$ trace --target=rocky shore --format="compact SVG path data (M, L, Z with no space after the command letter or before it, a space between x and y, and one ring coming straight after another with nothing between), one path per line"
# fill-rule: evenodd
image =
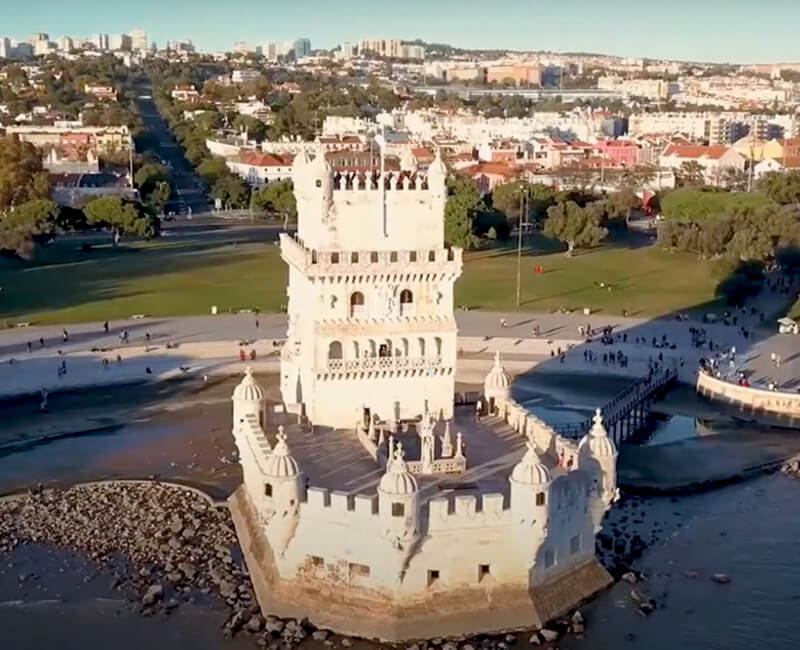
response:
M171 484L121 481L79 485L63 490L39 490L0 500L0 557L26 544L37 544L77 550L108 570L114 578L114 588L136 603L142 616L167 615L183 604L198 603L226 607L228 612L223 630L224 635L249 634L257 645L275 650L287 650L309 638L330 647L349 647L363 642L338 636L326 630L317 629L307 621L283 620L276 617L262 617L240 554L228 509L223 505L216 505L200 492ZM521 633L453 639L435 639L409 645L408 650L504 650L518 642L534 645L550 645L566 634L584 635L585 621L579 610L541 630ZM19 575L20 584L32 576Z

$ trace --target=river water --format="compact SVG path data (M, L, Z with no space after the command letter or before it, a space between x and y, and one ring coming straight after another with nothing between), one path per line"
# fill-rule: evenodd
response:
M646 618L639 614L630 594L631 586L621 581L583 608L587 627L585 640L560 639L559 648L591 650L614 650L618 648L751 650L755 648L800 648L800 536L799 481L775 474L696 495L673 497L626 497L609 514L604 528L630 537L637 534L650 545L633 566L648 578L634 588L657 600L657 610ZM165 647L175 650L256 647L250 639L224 640L219 632L221 612L205 607L183 607L169 618L143 619L110 587L110 578L70 552L28 547L0 559L0 627L4 632L3 649L32 650L58 643L59 648L91 649ZM144 403L135 421L86 436L69 437L0 452L0 493L42 482L67 483L99 477L150 476L176 477L222 496L239 482L238 466L232 460L233 443L229 431L229 385L223 383L183 405L179 396L160 404ZM625 382L549 375L523 378L515 387L517 397L548 421L579 421L616 393ZM668 399L647 445L669 444L697 435L724 435L731 418L696 399L690 391ZM710 574L724 572L732 579L726 586L711 581ZM19 574L37 575L20 583ZM67 402L63 414L74 416ZM80 403L92 402L91 392Z

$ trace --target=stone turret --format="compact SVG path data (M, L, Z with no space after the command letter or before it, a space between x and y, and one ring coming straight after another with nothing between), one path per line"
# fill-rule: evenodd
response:
M591 480L592 487L591 491L592 515L595 531L599 530L603 515L615 498L617 493L617 484L616 465L618 453L614 444L607 434L600 409L597 409L593 421L593 425L589 433L580 440L578 451L578 460L579 468L588 474Z
M494 363L484 381L484 395L491 411L497 403L508 399L510 395L511 378L508 372L504 368L501 361L500 352L496 350Z
M299 504L305 497L304 477L296 461L291 454L283 427L279 427L276 445L267 459L263 468L264 490L264 510L262 515L267 524L267 534L274 549L279 553L283 553L294 534L298 522Z
M254 377L252 368L248 366L245 371L245 375L241 382L235 388L232 396L233 406L233 424L234 430L240 425L247 415L251 414L257 417L260 425L263 429L265 423L266 405L266 395L264 390L256 381Z
M520 535L520 540L524 545L526 540L545 541L548 515L548 492L551 479L550 471L543 463L532 440L528 440L526 453L521 460L513 469L509 479L511 486L511 504L512 518L515 528L515 534Z

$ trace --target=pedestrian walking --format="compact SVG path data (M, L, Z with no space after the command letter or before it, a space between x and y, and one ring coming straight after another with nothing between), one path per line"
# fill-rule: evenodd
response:
M482 400L479 397L476 402L475 413L475 418L476 422L480 422L483 406Z
M105 321L103 326L104 328L104 332L107 334L109 331L109 325L108 321Z
M255 325L256 329L259 329L260 327L259 319L256 319L255 321Z
M146 331L145 336L147 343L149 343L151 339L150 333Z
M69 340L69 335L66 329L62 329L62 338L63 342L68 342Z
M45 343L43 337L40 337L39 339L40 347L43 348L45 347Z
M27 343L27 348L29 353L32 352L32 344L29 340Z

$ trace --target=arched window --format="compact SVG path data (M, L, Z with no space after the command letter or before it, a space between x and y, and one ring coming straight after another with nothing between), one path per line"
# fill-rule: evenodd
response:
M413 293L407 289L403 289L400 294L400 312L401 316L413 314L414 310L414 300Z
M420 337L418 339L418 347L419 357L425 357L426 353L426 343L424 338Z
M360 347L358 341L353 341L352 345L353 359L357 359L360 358Z
M338 341L333 341L329 344L328 359L343 359L342 343Z
M360 315L364 313L364 308L365 302L363 293L356 291L351 294L350 299L350 316L353 317Z
M439 336L434 338L435 349L435 353L437 357L441 357L442 353L442 340Z

